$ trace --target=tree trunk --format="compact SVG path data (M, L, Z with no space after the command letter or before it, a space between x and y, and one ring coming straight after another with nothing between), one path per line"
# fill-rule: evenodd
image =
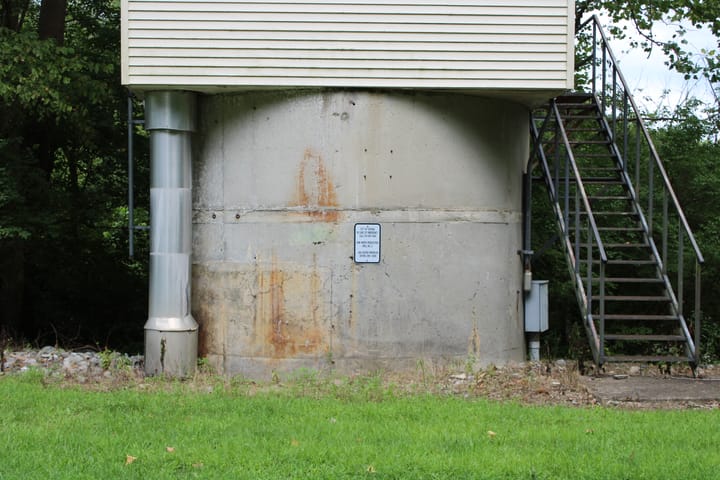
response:
M63 45L64 41L65 25L65 19L67 7L67 0L42 0L39 18L39 27L38 31L40 39L54 39L58 45Z
M29 0L0 0L0 26L11 30L17 32L21 30L25 15L29 5Z

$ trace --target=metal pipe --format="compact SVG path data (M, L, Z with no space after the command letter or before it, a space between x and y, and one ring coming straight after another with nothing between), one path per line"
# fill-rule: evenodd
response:
M700 360L701 329L702 314L701 305L701 263L696 260L695 265L695 313L694 311L695 319L695 327L694 331L695 341L695 348L694 352L695 356L695 363L698 364Z
M575 239L574 243L575 249L575 258L578 259L580 258L581 230L580 231L581 226L580 209L579 189L576 185L575 192ZM575 273L580 273L580 262L576 261Z
M134 259L134 147L133 140L134 132L133 109L133 94L129 92L127 100L127 135L128 133L127 146L128 176L128 241L129 257Z
M599 305L600 339L599 357L600 363L604 363L605 352L604 348L605 338L605 264L601 262L600 265L599 284L600 296Z
M647 220L649 229L648 234L652 237L654 236L653 232L654 201L654 163L651 157L648 164L648 211Z
M628 93L624 91L623 100L623 154L621 159L622 167L623 171L627 173L628 169L629 143L628 142L629 129L628 128L629 124L628 117Z
M683 316L684 308L684 240L683 231L680 225L678 227L678 262L677 266L678 290L677 294L678 306L678 314Z
M617 68L614 63L612 66L612 123L611 136L614 142L617 137L617 103L616 99L617 91Z
M665 274L667 273L667 266L668 244L668 226L669 222L668 211L668 198L666 190L663 190L663 213L662 236L662 260L663 262L662 273Z
M540 333L534 332L528 334L528 354L530 362L536 362L540 360Z
M163 374L179 377L193 374L197 361L198 324L192 316L190 308L191 288L191 231L192 227L191 134L195 128L195 97L193 93L174 91L160 91L146 93L146 128L150 133L151 179L150 191L151 223L149 284L149 318L145 325L145 372L150 375Z
M640 119L636 112L637 120L635 150L635 184L639 190L640 184L640 177L641 167L640 163L641 153L640 130ZM637 199L639 204L639 197L638 199Z

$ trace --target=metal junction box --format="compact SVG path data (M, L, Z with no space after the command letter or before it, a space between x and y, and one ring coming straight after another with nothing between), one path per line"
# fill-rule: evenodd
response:
M527 294L525 302L525 332L544 332L548 330L548 280L536 280L532 282L531 291Z

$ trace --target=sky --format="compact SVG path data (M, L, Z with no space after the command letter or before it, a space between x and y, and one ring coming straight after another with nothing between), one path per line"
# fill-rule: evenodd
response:
M688 96L697 98L710 103L715 101L709 82L703 78L696 80L685 80L682 74L669 70L665 63L666 57L659 48L655 48L650 58L641 48L631 49L627 40L623 41L611 40L611 47L620 63L620 67L640 107L650 111L656 111L658 107L664 106L672 108ZM686 36L689 43L686 47L690 51L699 53L701 49L718 49L717 40L708 29L700 30L690 27ZM653 29L658 38L670 38L675 29L660 23ZM665 90L668 94L663 97Z

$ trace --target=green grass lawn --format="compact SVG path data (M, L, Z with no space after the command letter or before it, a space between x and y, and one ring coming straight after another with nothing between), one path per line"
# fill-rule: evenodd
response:
M438 395L395 395L379 383L354 384L353 388L306 392L304 386L287 387L283 390L249 393L247 386L219 382L217 388L192 388L180 382L140 389L135 386L107 392L45 384L41 374L0 377L0 479L25 479L316 478L366 478L609 479L720 479L720 414L717 410L633 411L605 408L534 407Z

